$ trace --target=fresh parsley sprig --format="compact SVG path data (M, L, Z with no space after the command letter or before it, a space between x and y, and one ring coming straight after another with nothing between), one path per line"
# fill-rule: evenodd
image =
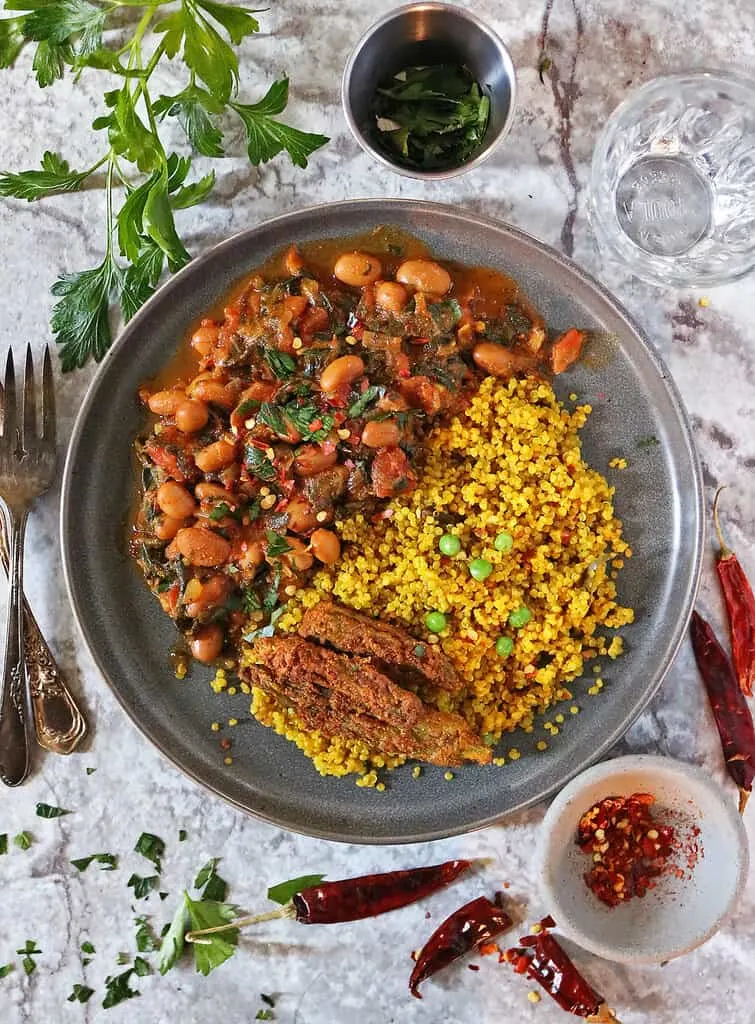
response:
M204 202L215 184L214 171L188 183L192 159L166 150L158 125L166 118L178 122L195 152L214 159L225 155L223 128L228 119L238 118L246 131L248 159L257 166L286 150L295 166L306 167L309 155L329 140L323 135L304 132L277 120L288 102L288 77L274 82L261 100L248 105L238 100L239 62L234 48L260 28L255 9L214 0L152 0L147 4L128 0L5 0L5 11L18 12L0 22L0 68L11 66L26 46L34 47L33 68L39 85L45 88L72 71L75 81L88 68L120 77L120 86L103 93L105 112L94 120L93 129L104 134L105 150L96 162L83 170L72 170L61 154L45 151L40 169L0 173L0 196L36 201L104 181L106 214L104 258L97 267L61 276L51 288L57 299L51 318L64 372L102 358L111 342L110 305L116 302L126 322L154 291L165 266L173 273L191 260L175 224L175 212ZM180 58L189 76L177 92L152 97L150 82L157 66Z

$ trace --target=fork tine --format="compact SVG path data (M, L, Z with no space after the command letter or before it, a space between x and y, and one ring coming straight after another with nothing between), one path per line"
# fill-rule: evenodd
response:
M54 443L56 431L56 416L54 384L52 366L49 347L45 346L43 361L42 413L43 421L43 438L48 441Z
M5 440L13 440L13 435L17 428L16 403L16 391L14 367L12 350L8 350L5 372L4 387L3 434Z
M36 438L36 402L34 372L34 364L31 345L27 344L24 374L23 401L23 422L22 445L33 442Z

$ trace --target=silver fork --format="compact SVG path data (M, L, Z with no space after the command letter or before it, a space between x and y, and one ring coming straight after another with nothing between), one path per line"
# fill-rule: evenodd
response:
M37 433L36 395L31 347L27 346L20 422L18 417L15 375L12 352L8 352L3 386L0 390L0 495L9 555L9 601L0 703L0 780L11 787L19 784L28 776L30 761L27 721L29 716L25 683L23 599L23 547L27 517L33 500L49 488L55 472L55 414L52 370L49 349L45 348L42 378L42 434Z

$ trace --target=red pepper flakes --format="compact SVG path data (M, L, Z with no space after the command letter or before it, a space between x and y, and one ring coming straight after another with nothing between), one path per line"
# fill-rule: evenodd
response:
M676 873L677 865L669 863L681 847L675 828L654 818L651 808L656 799L650 793L635 793L626 797L609 797L595 804L579 820L576 843L583 852L592 856L593 865L584 875L586 884L599 900L611 908L636 897L642 897L656 885L656 880L661 874Z
M220 746L223 751L227 751L231 749L232 743L231 739L225 738L220 739Z

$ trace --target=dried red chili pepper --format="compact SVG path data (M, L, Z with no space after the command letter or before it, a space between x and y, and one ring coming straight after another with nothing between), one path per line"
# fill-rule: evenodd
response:
M472 862L467 860L455 860L432 866L370 875L332 882L324 882L301 889L280 909L257 915L239 918L225 925L186 933L187 941L193 941L202 936L280 918L290 918L305 924L324 924L348 922L379 915L413 903L445 887L470 868Z
M587 981L562 947L548 930L555 922L549 917L540 922L541 931L537 934L530 934L519 938L520 946L507 950L503 958L514 966L515 971L537 981L562 1009L576 1016L584 1018L592 1024L619 1024L614 1013L607 1005L604 999Z
M714 523L720 546L716 567L729 618L733 664L742 692L747 696L752 696L755 683L755 594L737 557L729 548L724 540L718 517L718 503L722 488L719 488L714 499L713 512Z
M694 610L691 621L691 637L697 664L704 682L721 741L727 770L740 791L739 810L743 814L755 777L755 730L751 713L728 657L718 641L710 625Z
M418 988L421 983L460 957L490 940L513 925L513 921L502 907L503 895L498 892L494 902L484 897L477 898L456 911L440 924L427 941L420 952L410 978L409 989L415 997L422 998Z

